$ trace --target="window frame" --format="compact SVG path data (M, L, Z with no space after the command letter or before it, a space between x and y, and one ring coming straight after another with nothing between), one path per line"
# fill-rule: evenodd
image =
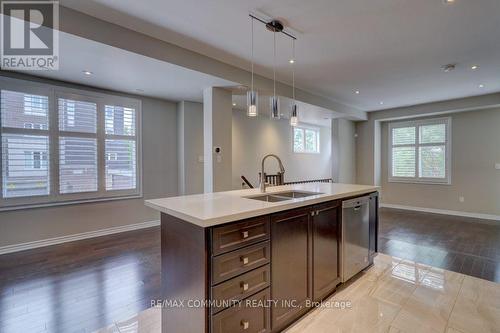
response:
M318 127L303 125L299 125L301 126L295 126L291 127L291 149L293 153L298 154L320 154L321 150L321 145L320 147L321 139L320 140L321 133L321 129ZM311 130L316 132L316 142L317 150L315 151L306 151L306 130ZM302 151L296 151L295 148L295 142L294 137L295 137L294 133L296 129L300 129L303 130L304 135L303 136L303 142L304 150Z
M441 118L434 118L428 119L397 122L390 122L388 128L388 169L388 182L393 183L406 183L421 184L444 185L451 185L451 155L452 147L451 134L452 130L451 121L451 117L443 117ZM419 176L420 172L420 160L419 147L439 146L437 145L445 145L445 178L437 178L421 177ZM415 147L415 177L401 177L393 176L393 147ZM427 125L440 125L444 124L446 129L445 142L443 143L420 143L420 127ZM409 144L393 145L393 128L415 127L415 144Z
M48 159L49 173L49 195L3 198L3 180L0 176L0 211L4 211L39 207L54 206L92 202L139 198L143 197L142 164L142 104L140 100L127 97L92 91L5 77L0 77L0 90L7 90L30 94L35 94L48 96L49 102L49 110L48 114L49 120L48 130L17 128L3 128L0 116L0 141L4 133L42 135L47 135L49 139ZM105 190L105 134L104 111L105 105L121 106L135 109L136 132L134 136L128 136L128 140L136 141L136 188L123 190ZM61 137L90 138L96 138L97 146L97 191L73 193L60 193L59 174L59 146ZM68 131L62 131L59 127L59 98L63 98L96 103L97 108L96 133L91 133ZM3 147L0 143L0 175L3 165Z

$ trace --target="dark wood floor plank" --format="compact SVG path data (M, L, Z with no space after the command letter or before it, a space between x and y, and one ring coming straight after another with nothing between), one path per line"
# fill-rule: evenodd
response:
M159 227L153 228L69 243L0 256L0 332L91 332L119 320L123 320L149 307L152 299L160 298L160 236Z
M381 241L379 251L395 256L439 267L453 271L493 281L500 282L500 225L494 225L489 221L480 221L476 219L443 215L382 208L380 212L380 224L379 237Z

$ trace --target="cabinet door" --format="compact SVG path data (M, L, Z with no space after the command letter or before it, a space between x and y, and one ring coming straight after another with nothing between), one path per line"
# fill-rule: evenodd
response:
M340 201L334 201L319 205L313 207L313 213L312 223L313 235L313 292L314 300L318 301L333 291L340 282Z
M369 209L369 257L370 263L373 263L373 259L375 255L378 250L378 192L370 194Z
M312 246L311 237L310 208L303 208L271 215L272 277L272 298L276 303L272 310L272 331L279 331L303 314L307 309L305 302L312 299L312 282L311 277L312 273L310 257Z

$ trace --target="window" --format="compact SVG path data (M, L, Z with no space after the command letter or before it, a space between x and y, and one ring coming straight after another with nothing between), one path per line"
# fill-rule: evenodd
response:
M0 78L1 100L0 112L1 116L1 158L0 209L10 209L32 205L65 203L135 196L141 195L140 178L140 144L139 140L140 126L140 102L133 99L71 89L66 89L44 84L35 84L8 78Z
M319 153L319 145L320 135L319 130L314 128L298 127L293 127L293 152L298 153Z
M26 151L24 152L25 156L25 170L46 170L47 168L47 152L43 151Z
M446 184L450 184L450 156L451 152L450 141L450 118L442 118L438 119L422 120L416 121L392 123L389 126L389 181L396 182L431 183Z

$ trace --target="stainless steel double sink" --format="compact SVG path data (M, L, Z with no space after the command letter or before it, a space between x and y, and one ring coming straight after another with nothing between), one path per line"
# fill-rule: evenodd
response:
M302 198L316 195L323 194L318 192L295 191L287 191L285 192L279 192L270 194L266 194L255 196L245 197L245 198L262 201L269 202L279 202L293 199L298 198Z

